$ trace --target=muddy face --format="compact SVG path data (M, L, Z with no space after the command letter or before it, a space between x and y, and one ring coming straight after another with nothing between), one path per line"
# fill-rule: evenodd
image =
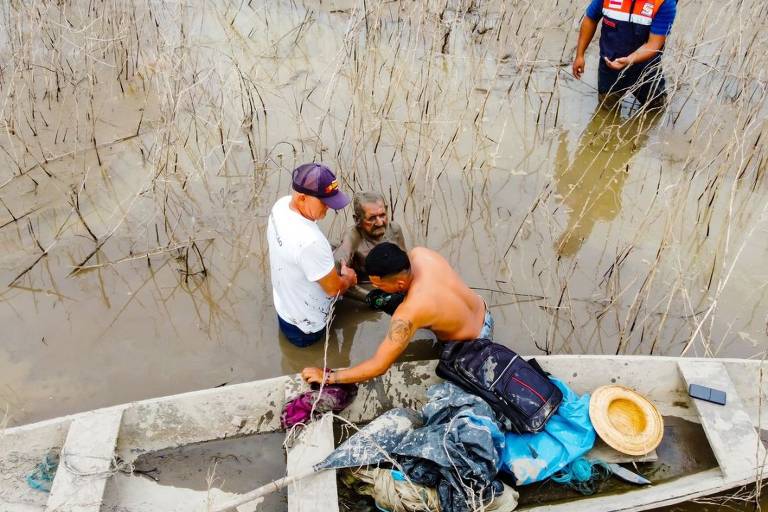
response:
M375 202L361 205L363 211L358 224L357 224L368 237L375 240L380 239L385 233L389 222L387 208L382 202Z

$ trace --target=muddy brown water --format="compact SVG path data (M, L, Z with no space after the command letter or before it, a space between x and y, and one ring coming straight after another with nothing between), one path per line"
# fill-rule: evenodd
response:
M227 492L244 494L263 484L269 483L270 475L278 475L284 470L283 433L260 435L256 438L226 439L155 452L140 456L135 462L135 472L164 486L180 487L203 491L213 486ZM275 512L287 509L287 490L281 490L265 497L258 510L262 512Z
M495 316L497 339L522 353L604 353L763 357L766 341L766 167L764 78L766 39L757 22L764 7L757 1L731 5L740 16L723 16L720 4L682 2L665 60L671 94L662 115L628 117L636 106L626 100L619 115L600 109L595 91L596 41L589 50L585 79L576 82L568 73L582 5L567 3L465 2L367 3L347 1L172 3L137 2L131 7L68 1L36 10L12 3L2 8L0 103L0 318L4 327L0 347L0 405L10 426L108 405L296 372L323 362L323 347L295 349L278 334L270 286L264 222L273 202L289 192L291 167L310 160L324 161L338 172L346 191L382 190L409 243L438 249L488 302ZM344 367L369 357L387 330L387 318L355 304L340 304L332 326L327 365ZM331 241L352 221L349 208L320 222ZM405 358L432 358L430 333L420 331Z

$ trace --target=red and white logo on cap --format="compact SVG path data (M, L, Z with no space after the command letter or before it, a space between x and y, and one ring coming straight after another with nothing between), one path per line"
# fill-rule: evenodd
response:
M333 180L330 184L325 187L324 192L325 194L329 194L334 191L338 189L338 184L337 180Z

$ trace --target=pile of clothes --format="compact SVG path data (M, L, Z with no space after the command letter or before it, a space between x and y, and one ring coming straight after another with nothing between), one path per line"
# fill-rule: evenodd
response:
M519 434L505 431L494 412L485 400L449 382L432 385L427 392L428 401L421 409L422 426L411 429L389 453L397 462L396 467L369 467L346 470L342 480L358 493L372 496L380 509L393 512L432 511L453 512L468 512L480 509L488 511L510 511L516 508L519 494L499 479L500 474L507 473L515 484L527 484L547 478L590 449L596 439L588 417L588 395L578 396L559 380L552 378L564 395L557 412L551 416L542 432L535 434ZM299 420L306 422L314 415L327 411L338 411L348 404L356 393L352 388L339 389L327 385L321 392L314 389L286 404L283 422L289 425Z
M589 393L579 396L562 381L546 373L534 360L526 361L508 348L485 339L467 343L445 343L436 373L447 381L431 386L427 392L428 400L420 412L421 425L409 423L387 447L389 467L367 467L347 470L344 479L360 493L373 496L379 509L398 512L415 511L470 512L476 510L514 510L519 494L500 478L515 486L531 484L552 477L556 482L569 483L575 489L594 489L593 483L607 476L595 470L608 465L582 458L593 447L597 434L617 451L632 455L648 453L660 443L664 424L654 405L630 389L612 385L595 389L592 405ZM329 410L338 411L354 398L356 390L326 386L327 399L311 393L291 409L294 417L311 417L313 413ZM632 405L634 411L645 411L641 439L634 445L628 433L616 431L608 416L615 401ZM590 418L590 404L599 413ZM396 436L387 426L388 439ZM410 415L417 414L409 409L403 409Z
M395 511L439 510L445 512L469 512L475 510L513 510L517 505L518 493L499 479L500 474L507 474L516 485L528 484L548 478L591 449L595 440L595 433L589 421L589 395L578 396L559 380L552 378L563 394L563 399L556 413L550 417L542 432L534 434L520 434L504 431L494 412L484 400L448 382L431 386L427 393L429 401L422 408L423 426L410 431L392 452L401 467L400 487L405 490L398 495L411 496L399 503L393 497L392 486L397 487L398 472L381 469L376 476L353 469L351 475L370 484L356 490L373 496L379 509ZM431 494L417 489L430 489ZM434 508L435 497L439 506Z
M432 386L427 393L429 400L422 409L424 425L408 433L393 451L401 465L403 473L414 483L437 489L441 511L468 512L476 509L482 503L488 502L503 494L504 486L496 477L500 467L504 444L504 436L489 405L477 396L468 393L452 383L443 383Z

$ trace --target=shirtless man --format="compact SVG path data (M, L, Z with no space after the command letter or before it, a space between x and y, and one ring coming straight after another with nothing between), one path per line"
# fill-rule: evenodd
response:
M366 268L373 285L387 293L401 292L406 294L405 299L394 312L388 333L378 348L374 356L351 368L326 372L319 368L305 368L301 375L308 383L321 383L324 377L327 384L362 382L384 374L404 351L415 331L420 328L427 328L433 331L440 341L469 341L479 338L493 338L493 319L483 299L468 288L444 258L434 251L421 247L417 247L406 253L393 243L382 243L374 248L366 259Z

